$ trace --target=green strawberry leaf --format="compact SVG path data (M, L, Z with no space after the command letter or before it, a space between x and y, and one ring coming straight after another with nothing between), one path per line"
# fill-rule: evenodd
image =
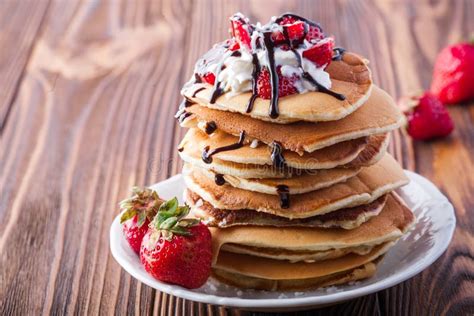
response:
M181 220L180 220L177 225L181 227L191 227L197 225L200 221L200 219L194 218L186 218Z
M168 218L160 224L160 229L169 230L174 226L175 226L178 220L178 218L174 216Z
M120 221L121 224L130 219L134 217L137 213L135 209L128 209L128 210L124 212L121 216Z
M190 231L183 227L179 226L175 226L168 230L172 233L179 235L190 236L192 235Z
M147 217L145 212L140 212L138 216L137 226L140 227L142 227Z
M160 205L159 212L168 212L172 213L176 212L176 211L178 207L178 201L176 197L175 197L172 199L167 201Z

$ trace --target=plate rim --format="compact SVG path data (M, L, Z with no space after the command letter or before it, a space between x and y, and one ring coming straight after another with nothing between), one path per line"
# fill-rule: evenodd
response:
M136 279L145 284L157 290L182 298L198 302L241 308L285 308L314 306L331 304L344 301L374 293L396 285L409 279L421 272L437 260L447 249L452 239L456 225L456 218L454 208L448 199L431 181L416 173L408 170L404 170L408 177L419 185L432 196L447 201L446 213L448 210L453 221L449 233L449 238L444 240L438 247L431 257L424 257L413 265L411 269L407 273L395 274L374 283L366 285L362 287L333 293L318 297L312 296L288 298L273 298L257 299L234 297L224 297L206 293L200 293L189 290L177 285L167 284L154 279L142 277L129 262L118 254L119 250L120 238L115 238L116 225L119 225L119 218L120 214L115 217L113 223L111 224L109 236L110 248L112 255L119 265L128 273ZM150 186L152 188L159 184L161 185L171 182L178 181L182 178L182 174L177 174L163 181L157 183Z

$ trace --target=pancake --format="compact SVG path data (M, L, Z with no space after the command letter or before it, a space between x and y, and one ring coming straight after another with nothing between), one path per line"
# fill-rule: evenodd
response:
M219 97L214 104L209 103L214 87L207 84L196 84L185 86L181 92L185 97L203 106L215 109L240 113L258 119L283 124L298 121L309 121L314 122L339 120L353 112L367 100L371 92L372 86L370 71L365 62L360 56L352 53L345 53L340 61L333 61L326 69L330 76L332 84L331 90L344 95L346 99L340 100L328 94L319 92L309 92L301 94L296 94L279 98L278 106L279 110L279 116L273 120L269 115L270 100L257 98L250 113L246 113L247 105L251 96L251 91L230 97L227 93ZM197 91L201 88L205 90Z
M251 277L233 272L229 272L218 268L213 268L212 272L212 276L222 282L239 288L272 291L276 291L299 290L299 291L344 284L371 277L376 273L376 262L370 262L356 268L333 274L321 277L310 278L289 280L271 280L254 277Z
M196 194L188 189L185 195L186 202L191 208L192 215L202 220L207 226L224 228L242 225L262 226L285 227L315 227L353 229L359 226L381 212L386 202L387 195L383 196L371 203L354 207L342 209L321 215L300 219L295 219L291 220L286 218L270 214L247 209L237 210L228 210L216 209L209 203L203 200Z
M280 143L283 148L299 153L310 152L345 141L377 134L383 134L398 128L403 122L403 116L391 97L381 89L374 86L371 96L363 106L350 115L338 121L313 123L307 122L301 122L284 125L279 125L254 119L238 113L210 109L199 105L193 105L185 109L192 115L181 123L183 127L196 127L201 122L214 122L219 130L238 136L243 129L249 139L256 139L270 146L275 141Z
M361 246L370 247L396 240L402 236L413 225L415 218L412 213L396 195L390 194L381 213L353 230L333 228L276 227L260 226L237 226L223 229L210 227L213 245L213 257L214 262L220 254L221 247L226 244L242 245L260 248L268 248L282 250L310 252L352 248Z
M289 208L283 208L279 197L274 195L253 192L232 187L227 184L220 186L206 176L197 168L193 168L191 173L184 176L185 182L188 188L199 195L214 207L220 209L228 209L232 210L249 209L272 214L292 219L297 218L304 218L326 213L340 209L369 203L387 193L408 183L408 179L399 165L390 155L386 154L379 162L369 167L364 168L355 176L342 183L338 183L327 188L302 194L292 195L290 199L290 204Z
M338 258L353 253L360 255L364 255L370 252L374 248L371 246L364 246L350 247L339 249L333 249L322 251L293 251L281 249L262 248L233 244L226 244L222 246L221 251L255 256L278 260L286 260L292 262L308 262L308 263Z
M370 160L378 154L385 152L389 141L389 134L381 134L364 137L335 144L310 153L305 153L301 155L295 152L287 150L282 151L287 167L301 169L330 169L342 165L351 163L352 166L363 166L368 164ZM217 130L210 136L198 129L193 128L188 131L178 147L183 155L188 161L200 159L203 151L206 147L213 149L238 143L239 138L221 131ZM271 154L272 148L263 143L256 144L256 147L247 141L242 147L232 150L219 152L211 157L240 164L265 165L272 165Z
M218 260L214 266L214 271L223 271L228 273L260 280L274 281L263 287L270 290L279 290L290 289L297 284L301 284L305 287L314 286L316 282L318 287L333 284L332 282L318 282L310 281L319 278L325 278L351 274L353 270L375 261L385 253L394 243L387 243L376 247L372 251L365 255L350 254L339 258L311 263L299 262L295 263L291 263L284 261L227 252L222 252L219 256ZM246 278L241 281L236 281L239 287L245 287L244 283ZM263 288L258 285L249 288ZM231 278L235 280L239 278ZM374 270L371 270L373 275Z
M334 168L344 161L324 161L324 158L320 160L308 158L306 155L300 156L292 152L285 151L283 155L288 164L294 166L307 167L295 169L290 167L281 169L277 168L272 165L261 165L248 163L246 164L223 160L215 157L222 153L220 153L212 157L212 164L205 163L201 157L204 144L199 144L199 142L186 137L182 143L183 147L180 147L179 156L186 162L194 166L205 169L211 170L217 173L237 177L243 179L249 179L256 178L260 179L277 178L286 178L307 173L314 174L316 169L321 170ZM386 133L385 135L378 135L369 137L369 142L361 152L351 161L341 166L345 168L357 169L363 166L369 166L379 161L385 153L390 139ZM235 159L240 161L245 160L249 161L256 160L267 160L271 162L270 155L262 156L253 155L247 152L246 157ZM319 150L308 155L316 157ZM308 171L303 171L299 169L310 169L309 167L316 167ZM287 153L293 154L293 158L289 155ZM235 156L234 154L229 154Z
M211 181L215 181L216 177L221 176L224 181L234 187L245 190L274 195L278 195L278 188L283 185L287 187L289 194L301 194L325 188L338 183L343 182L356 175L360 172L362 168L341 168L317 170L301 170L301 175L295 175L289 178L273 179L264 179L252 178L248 179L236 177L231 175L220 174L204 169L200 169L199 173L205 176ZM185 164L183 168L183 174L192 174L194 167L189 164Z

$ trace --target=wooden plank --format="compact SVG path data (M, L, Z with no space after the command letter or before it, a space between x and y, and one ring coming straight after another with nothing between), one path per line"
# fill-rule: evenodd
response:
M2 10L0 20L1 30L21 30L22 34L5 31L9 42L18 37L19 51L1 50L0 61L15 61L0 69L9 76L0 79L7 97L1 103L0 114L10 111L2 132L0 151L0 219L0 281L0 314L76 313L81 314L175 314L248 315L252 313L187 301L158 292L136 281L120 268L108 253L108 228L117 211L117 203L133 184L145 185L164 179L179 171L182 166L175 149L184 132L177 125L172 117L180 100L179 89L190 76L195 60L214 43L227 37L227 17L239 10L255 20L266 21L272 15L291 10L321 22L325 29L336 37L338 43L369 58L376 83L396 97L428 87L434 58L441 47L474 30L473 1L440 2L354 1L209 1L106 1L102 3L58 0L50 5L41 35L35 39L34 26L39 29L44 1L31 2L27 10ZM474 166L471 157L474 152L473 122L474 110L471 106L449 108L458 126L451 139L427 143L414 143L402 133L395 133L390 151L408 168L415 170L432 179L449 197L457 209L458 226L453 243L446 254L429 269L412 279L388 290L330 307L303 313L308 315L329 314L353 315L404 314L473 314L474 302L472 293L474 224L468 213L473 207ZM24 6L26 2L8 3L8 8ZM34 17L25 22L21 19L28 11ZM7 11L14 17L8 21Z
M24 1L2 1L0 4L0 48L0 83L0 135L1 135L16 94L25 68L35 42L35 39L40 31L40 26L48 6L50 0L44 0L36 1L26 0Z
M79 313L84 314L136 312L148 313L153 310L155 291L135 281L116 264L109 252L108 233L110 224L117 212L117 202L127 195L132 184L143 185L170 177L166 164L169 159L175 122L173 118L183 77L180 69L185 53L181 48L187 42L185 29L189 28L190 3L170 1L161 2L107 1L103 2L57 1L50 6L42 35L38 39L4 133L5 139L9 141L9 150L2 146L1 201L1 290L2 304L0 314ZM20 230L16 228L20 220L24 228Z

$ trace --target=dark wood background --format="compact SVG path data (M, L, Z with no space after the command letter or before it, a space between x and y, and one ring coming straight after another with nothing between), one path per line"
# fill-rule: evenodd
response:
M77 314L248 314L240 311L190 302L158 292L136 281L120 268L109 252L108 229L117 211L117 202L127 196L132 185L152 184L179 172L181 165L175 148L184 131L177 126L173 117L180 99L179 89L191 74L195 60L215 42L227 36L228 16L240 10L254 20L267 21L270 16L292 11L321 22L326 31L335 35L338 44L365 56L370 60L375 82L395 97L419 92L429 87L433 61L438 51L447 44L455 42L474 31L474 1L287 1L180 1L172 0L152 1L0 0L0 251L0 315ZM457 127L451 137L433 142L413 142L401 132L394 135L391 150L404 166L429 178L449 197L456 209L458 224L452 243L447 252L426 271L393 288L311 313L316 314L434 315L443 314L459 315L474 314L474 124L474 107L473 103L449 108Z

